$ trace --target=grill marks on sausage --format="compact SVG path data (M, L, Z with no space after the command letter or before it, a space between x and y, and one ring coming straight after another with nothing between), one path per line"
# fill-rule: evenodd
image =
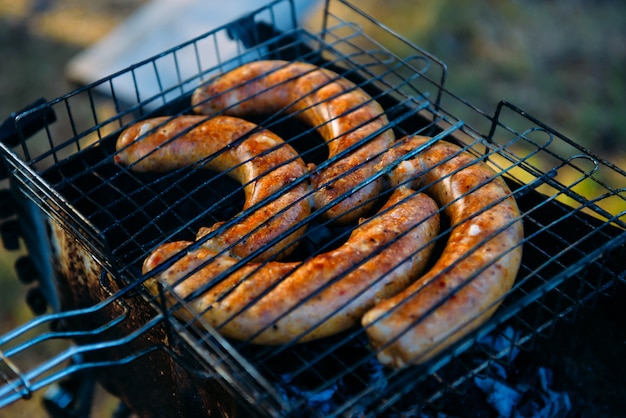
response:
M239 260L284 233L284 227L308 217L308 201L302 197L309 189L299 188L294 198L278 192L272 183L261 183L258 168L252 177L258 150L276 146L281 140L267 134L255 141L256 150L245 154L253 166L233 170L233 176L245 184L246 204L259 201L254 196L274 197L281 211L291 204L301 212L273 223L264 223L277 212L262 205L254 222L259 231L257 235L233 225L231 235L217 235L200 248L184 241L162 245L146 259L143 268L145 275L176 254L183 257L145 283L155 296L163 285L169 287L165 295L174 302L172 291L182 298L191 298L190 309L177 312L189 321L198 313L225 336L261 344L279 344L308 341L340 332L361 322L381 363L395 368L426 361L485 322L491 316L514 281L521 259L522 230L519 211L504 181L481 162L452 144L439 141L408 161L400 161L405 154L426 144L431 138L407 136L396 145L382 108L354 84L329 71L308 64L277 61L263 61L247 64L194 91L192 102L196 111L208 115L227 114L239 116L287 111L316 128L328 145L331 164L319 170L311 164L314 206L330 219L348 223L363 215L384 190L383 178L370 181L377 171L394 164L389 180L397 189L378 215L356 227L347 242L339 248L301 262L265 261L284 249L284 244L243 266ZM198 162L212 154L197 145L199 139L191 134L176 146L162 140L178 129L165 126L151 136L141 124L127 142L122 141L116 161L143 170L166 170ZM429 198L406 187L425 187L448 215L452 229L444 251L429 271L412 283L425 265L438 233L438 209ZM281 188L307 171L298 157L290 154L287 159L298 164L279 175ZM252 129L242 123L227 127L233 139L248 135ZM263 173L290 166L277 158ZM219 230L220 224L200 230L198 239ZM304 229L288 238L287 244L296 240Z
M202 290L206 290L190 301L190 309L179 312L185 319L192 320L191 312L196 312L224 335L235 339L270 345L307 341L335 334L356 325L364 311L404 288L425 266L433 247L439 228L438 210L436 204L428 197L403 187L396 190L375 217L361 222L341 247L301 262L277 262L237 264L237 259L202 247L191 250L166 270L147 283L153 294L159 294L158 283L172 287L165 294L170 297L172 290L183 299ZM191 243L173 243L159 248L144 263L144 273L150 272L162 262L187 247ZM215 280L236 264L237 268L222 279Z
M430 270L402 292L378 305L363 316L362 322L372 345L377 351L379 361L389 366L398 367L421 363L431 358L485 322L493 313L511 287L521 262L523 232L517 205L504 181L487 166L455 145L440 141L427 148L413 159L397 165L402 157L412 150L425 145L431 139L424 137L407 137L384 157L382 164L397 164L390 176L392 183L428 187L428 191L445 210L451 221L451 234L441 256Z
M195 166L216 171L225 172L243 185L245 196L244 211L259 206L248 215L238 214L240 221L227 227L222 222L200 230L196 239L204 239L206 247L218 250L226 250L239 257L245 257L263 250L254 260L260 260L283 256L293 249L294 245L305 230L305 226L291 232L292 227L299 224L310 215L309 185L305 182L294 183L305 175L307 170L300 156L292 147L270 131L261 129L257 125L235 117L221 116L210 118L203 116L180 116L175 118L161 117L140 122L129 127L118 137L115 161L139 172L165 172L188 166Z
M323 211L325 217L339 223L348 223L356 220L367 213L383 190L384 184L382 179L371 180L375 173L374 167L395 139L392 129L386 129L388 120L381 106L366 93L350 81L329 70L306 63L272 60L251 62L233 70L194 91L192 103L196 112L209 115L226 114L241 117L260 114L289 113L316 129L326 142L329 149L328 159L333 162L319 170L311 164L314 207Z

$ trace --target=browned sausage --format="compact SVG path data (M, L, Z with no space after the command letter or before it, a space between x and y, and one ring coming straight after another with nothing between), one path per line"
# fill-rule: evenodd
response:
M211 115L221 113L243 117L247 115L283 112L291 113L304 122L316 128L328 145L330 160L352 146L358 148L314 174L312 181L315 191L313 198L315 209L324 210L325 217L341 222L353 221L364 215L371 207L375 198L382 192L383 182L379 179L372 180L375 165L380 161L380 156L395 140L392 129L385 129L388 121L381 106L362 90L349 81L328 70L304 62L266 61L256 61L244 65L223 75L211 82L196 89L193 94L192 102L197 112ZM372 203L359 206L371 199ZM377 134L372 140L368 137Z
M372 345L378 352L378 359L385 365L399 367L426 361L482 324L491 316L513 284L521 261L523 232L520 213L507 185L487 166L468 153L460 153L460 147L441 141L428 147L414 158L400 163L401 156L426 144L431 139L424 137L408 137L384 157L381 167L397 164L390 176L392 183L400 184L413 179L413 186L423 185L450 217L451 234L441 256L431 270L399 294L377 305L363 316L362 322Z
M310 214L309 186L305 182L288 188L290 183L305 175L306 167L296 151L279 137L267 130L259 130L255 124L234 117L220 116L208 119L204 116L181 116L176 118L162 117L139 122L126 129L119 137L116 145L118 151L114 157L117 163L126 165L138 172L164 172L201 163L203 168L218 171L223 171L244 185L245 201L244 210L261 203L261 206L239 222L223 231L217 231L222 223L200 230L198 238L216 231L220 232L204 245L217 250L228 250L236 256L244 257L265 246L284 234L289 234L259 256L258 260L265 259L293 248L289 245L304 233L305 226L290 234L288 230Z
M249 263L239 267L237 259L227 256L218 256L215 252L205 248L190 251L162 273L148 282L148 288L155 294L159 293L158 282L168 284L183 299L205 287L209 288L190 302L191 311L182 311L178 314L189 321L195 313L201 313L204 319L226 336L259 344L280 344L294 341L303 342L331 335L358 324L362 313L377 302L396 293L407 285L424 266L432 248L432 240L438 234L439 222L436 203L423 194L417 194L407 188L402 187L395 191L377 216L361 222L353 231L346 243L337 249L313 257L303 262L287 262ZM162 246L144 261L144 273L148 273L161 263L189 245L185 241ZM219 276L230 268L234 269L223 279ZM193 271L207 262L206 266L195 272ZM171 296L171 288L165 294Z

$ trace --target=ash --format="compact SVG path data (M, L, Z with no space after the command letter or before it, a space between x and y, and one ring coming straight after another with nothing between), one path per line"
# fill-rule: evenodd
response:
M480 391L484 393L486 402L499 416L508 417L538 417L542 418L563 417L567 416L572 407L569 395L552 389L553 379L553 374L550 369L543 367L536 368L530 375L530 380L527 375L524 380L510 379L505 367L495 362L490 364L487 376L478 376L474 378L474 383ZM510 346L510 341L516 341L515 332L510 326L501 334L483 339L479 343L496 352L508 351L507 360L514 361L519 354L519 350Z

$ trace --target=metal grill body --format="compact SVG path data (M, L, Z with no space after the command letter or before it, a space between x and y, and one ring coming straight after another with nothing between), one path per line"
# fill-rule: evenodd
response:
M378 24L349 2L328 1L319 33L293 25L279 31L272 17L295 6L290 1L276 1L245 17L95 83L15 116L16 135L0 144L2 158L21 209L21 221L33 237L29 251L52 261L52 311L0 338L0 405L8 404L73 373L95 370L103 384L141 414L165 410L168 416L206 413L241 415L248 413L271 416L394 415L418 411L429 415L445 409L446 399L467 395L476 377L495 374L493 364L507 364L516 350L531 349L536 336L548 335L556 322L624 280L626 190L606 183L607 173L626 181L625 173L509 103L502 102L493 116L485 114L445 89L446 67L441 61ZM234 218L243 205L242 187L224 174L188 167L166 173L138 173L114 163L115 140L134 121L160 116L174 117L191 113L191 94L199 84L247 62L265 59L299 60L332 70L360 87L381 104L397 137L423 135L454 142L494 169L507 182L522 212L524 231L522 264L514 286L488 322L425 364L396 370L381 366L360 326L322 340L297 345L297 340L273 347L225 338L169 288L155 296L145 289L141 265L152 249L168 241L193 240L198 228ZM327 152L314 127L304 125L284 113L255 116L253 122L278 134L295 148L307 162L326 165ZM290 258L302 260L341 244L354 226L335 225L314 213L302 223L309 229ZM19 353L53 340L73 341L44 363L35 367L19 364ZM101 93L113 99L115 112L103 111L98 104ZM51 330L29 340L28 333L51 326ZM444 226L438 240L439 251L450 231ZM182 56L193 57L194 67L179 65ZM133 84L135 95L124 94L119 86ZM398 45L411 52L400 57L393 52ZM162 77L165 67L177 75L172 79ZM133 377L129 367L150 371ZM492 338L505 342L496 347L485 343ZM88 123L77 115L84 110L87 102ZM621 207L615 215L606 207ZM142 386L157 388L146 394Z

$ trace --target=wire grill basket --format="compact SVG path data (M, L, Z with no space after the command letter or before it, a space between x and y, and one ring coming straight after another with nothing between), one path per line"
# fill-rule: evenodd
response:
M507 364L515 351L531 349L536 336L549 335L554 323L626 278L623 262L626 221L626 188L612 186L613 179L626 185L625 171L604 160L509 103L502 102L491 117L445 89L446 67L441 61L382 26L348 2L330 0L324 9L322 29L317 32L298 26L298 22L276 22L276 15L295 15L291 1L276 1L238 20L60 98L42 104L15 117L15 135L5 138L0 149L12 185L29 211L21 215L23 222L40 225L39 212L45 217L54 257L63 259L58 268L66 278L58 293L66 287L97 286L99 301L92 306L59 307L0 338L0 405L8 404L79 370L129 364L154 351L163 352L203 379L214 379L259 415L390 415L441 409L446 398L465 393L473 379L494 373L493 364ZM173 303L146 291L140 265L153 248L165 242L193 238L199 227L232 218L242 208L242 187L220 174L188 168L169 173L137 173L113 163L117 136L138 119L191 113L190 95L199 84L244 63L263 59L301 60L331 69L356 83L382 105L397 136L417 134L452 140L493 168L509 185L522 212L524 257L515 284L489 322L426 364L393 371L379 364L360 327L312 343L265 346L225 339L179 298ZM314 130L282 115L256 117L255 122L278 133L310 160L323 165L326 153ZM328 240L346 235L350 228L324 223L314 216L305 220L310 229L295 253L302 257L320 250ZM56 340L77 340L37 367L19 364L19 354ZM170 343L135 344L147 331L162 326ZM115 350L114 358L76 362L76 357ZM135 327L111 338L108 333L129 321ZM145 305L138 316L132 297L138 297ZM52 324L52 329L34 337L28 335ZM190 312L185 321L175 314L180 310ZM76 326L89 317L89 327ZM104 96L112 106L102 106ZM33 133L33 124L44 129ZM487 344L497 338L500 345Z

